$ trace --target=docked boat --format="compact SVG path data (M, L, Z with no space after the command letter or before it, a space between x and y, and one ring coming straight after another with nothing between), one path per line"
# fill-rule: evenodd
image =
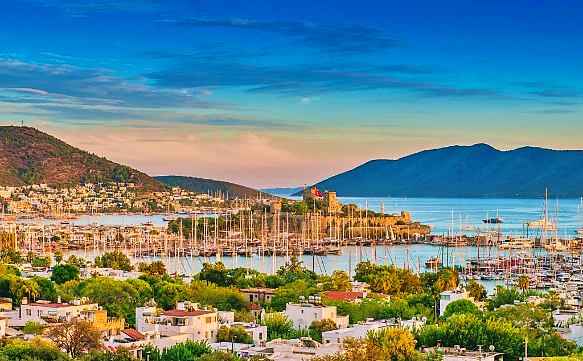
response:
M532 240L528 239L510 239L512 240L507 240L503 241L498 245L499 249L504 250L510 250L529 249L533 247L533 243Z
M492 218L482 219L483 223L488 224L499 224L503 223L503 219L500 217L494 217L496 218Z
M436 256L432 256L434 257L430 257L425 263L425 267L430 269L434 269L438 268L442 266L442 261Z

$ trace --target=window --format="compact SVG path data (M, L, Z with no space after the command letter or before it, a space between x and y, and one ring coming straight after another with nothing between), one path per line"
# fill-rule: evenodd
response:
M262 340L263 339L263 335L261 331L259 334L259 340Z
M206 322L207 324L212 322L212 317L206 317Z
M26 309L26 314L27 316L31 316L31 310L30 309Z

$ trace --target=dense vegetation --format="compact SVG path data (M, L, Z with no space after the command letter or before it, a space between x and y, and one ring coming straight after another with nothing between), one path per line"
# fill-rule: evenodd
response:
M465 285L475 299L487 302L483 311L470 301L462 300L449 304L442 317L438 317L439 293L457 288L461 282L457 271L447 268L431 273L415 274L410 270L388 265L375 265L368 261L357 265L354 279L369 283L373 293L360 302L335 301L323 298L322 303L336 306L339 315L348 315L351 324L368 319L409 319L416 317L427 321L427 326L412 334L402 330L369 335L360 351L353 348L354 344L347 340L340 355L330 355L322 360L339 360L352 352L380 352L391 360L414 361L423 357L416 352L408 350L414 338L418 346L457 345L473 351L479 345L494 346L496 350L505 353L505 360L516 361L524 352L525 339L529 339L529 356L563 356L573 354L576 344L563 338L555 331L551 311L567 307L555 292L540 294L531 291L499 287L491 298L485 298L484 288L472 280ZM268 339L310 336L316 340L322 340L322 332L337 329L333 320L325 319L313 322L307 330L295 330L290 320L277 311L284 310L288 302L295 302L326 290L347 291L351 290L350 277L343 271L334 271L330 276L316 274L293 257L272 275L245 268L228 269L221 263L205 263L201 271L188 284L181 278L168 275L163 262L141 263L135 267L143 274L138 278L123 281L97 275L83 280L79 280L79 269L86 261L73 256L66 260L59 254L55 254L56 264L52 279L37 277L23 279L16 267L0 263L0 297L10 297L17 306L22 298L71 301L74 297L85 297L103 306L110 316L125 318L127 325L135 326L135 309L153 298L161 310L173 309L177 301L192 301L222 310L235 312L235 321L257 321L268 327ZM190 355L188 359L214 360L233 359L233 355L207 352L204 345L187 343L162 351L150 349L152 360L183 360L175 355ZM15 342L2 345L0 349L0 361L4 355L13 355L14 349L32 359L69 360L68 356L49 344L38 341L28 344ZM270 303L261 304L267 311L262 320L256 320L250 309L250 304L238 289L249 287L266 287L277 288ZM97 258L96 263L119 269L134 269L126 255L113 251ZM234 340L245 343L252 342L242 328L220 327L219 340ZM119 355L94 352L79 357L83 360L126 360L129 356L120 351ZM16 263L32 259L10 250L3 250L0 255L3 260ZM26 324L27 332L31 334L49 333L37 324ZM542 301L535 304L527 303L529 296L542 297ZM72 357L84 354L90 347L86 346L82 352L67 350ZM399 347L399 353L395 354L391 347ZM438 355L425 355L426 360ZM50 355L44 358L39 353Z
M26 127L0 126L0 185L20 186L44 183L54 186L72 186L84 183L111 182L134 182L140 190L162 190L164 186L147 175L124 165L117 164L106 159L81 150L34 128Z

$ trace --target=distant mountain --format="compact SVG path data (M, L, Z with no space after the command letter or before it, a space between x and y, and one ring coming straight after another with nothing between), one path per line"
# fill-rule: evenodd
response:
M208 193L215 194L220 193L231 198L256 198L260 196L263 198L274 198L274 196L249 187L244 186L224 181L186 176L156 176L155 179L170 186L176 186L186 190L202 193Z
M322 190L336 190L339 196L366 196L453 197L541 197L547 187L553 195L561 197L583 197L583 151L577 150L560 151L533 147L525 147L509 151L501 151L485 144L477 144L472 146L453 146L420 152L395 160L372 160L353 169L324 180L315 185Z
M105 182L134 182L140 190L145 191L163 190L165 186L147 175L127 166L118 164L103 158L76 148L56 138L34 128L28 127L0 126L0 185L7 186L18 186L44 183L54 186L70 186L84 183Z
M269 194L284 197L293 195L294 193L301 192L302 188L303 187L280 187L278 188L265 188L259 189L262 191Z

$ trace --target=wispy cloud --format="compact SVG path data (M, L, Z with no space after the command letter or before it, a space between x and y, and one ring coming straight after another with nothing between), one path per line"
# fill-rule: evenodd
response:
M189 27L217 27L267 32L274 33L299 40L300 43L328 51L345 53L377 51L396 46L400 41L383 30L375 27L356 25L341 25L337 26L318 24L306 21L278 21L235 18L193 18L189 19L173 19L159 21L165 24Z
M436 97L494 97L499 98L503 96L495 90L478 88L462 88L400 77L391 74L390 70L396 71L390 67L382 68L371 66L344 66L336 64L311 64L282 67L272 66L261 66L250 63L211 61L205 62L187 59L185 61L173 67L154 72L146 75L160 86L179 89L209 87L240 87L252 92L272 93L298 96L307 96L330 92L345 92L388 89L405 90ZM400 65L397 70L402 73L408 68Z
M529 94L538 96L546 98L583 98L583 89L571 86L560 85L549 82L521 82L517 84L523 86L530 90Z
M67 65L53 65L26 63L14 60L0 60L0 89L23 92L25 90L38 96L47 96L75 98L81 102L88 102L92 104L108 104L129 107L142 107L151 108L184 106L200 108L206 108L219 107L220 105L206 99L202 99L195 93L167 89L163 90L157 89L137 80L133 82L121 77L116 76L112 71L101 69L80 68Z

